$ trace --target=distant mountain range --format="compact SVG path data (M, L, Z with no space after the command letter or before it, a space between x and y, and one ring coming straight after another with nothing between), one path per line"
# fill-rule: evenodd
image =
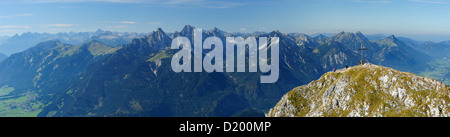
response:
M445 41L437 43L431 42L432 41L427 41L419 45L412 45L412 47L426 54L435 58L446 58L450 59L450 41Z
M79 44L72 44L59 40L53 40L40 43L21 52L13 54L0 63L0 94L0 101L5 100L21 102L20 106L4 106L5 110L16 111L24 111L20 114L32 113L41 116L261 116L277 103L280 97L295 87L307 84L335 68L343 68L347 65L352 66L357 65L360 58L360 52L356 50L363 44L368 49L364 54L364 58L370 62L409 72L420 72L431 68L428 64L433 58L406 43L393 35L380 40L372 41L359 32L354 33L342 32L329 37L322 35L311 37L303 34L293 35L274 31L267 33L239 34L226 32L216 28L203 32L203 40L210 36L215 36L225 41L225 37L229 36L280 37L280 73L279 80L272 84L259 84L259 78L263 73L227 73L223 72L203 73L174 73L171 68L171 58L178 50L169 49L172 39L179 36L185 36L193 42L193 26L187 25L180 31L168 34L160 28L145 36L129 34L127 38L137 36L126 44L118 44L127 41L123 36L116 33L97 32ZM34 98L26 100L13 100L24 96ZM68 41L78 41L69 37ZM107 42L116 43L111 45ZM114 39L116 35L120 38Z
M1 38L3 39L0 43L0 53L8 55L26 50L26 49L38 44L38 43L50 40L58 40L64 43L76 45L88 42L95 40L97 41L114 47L119 45L126 44L133 39L142 37L148 34L144 33L124 32L117 32L105 31L100 29L95 32L68 32L52 34L48 33L33 33L29 32L18 35L17 34L8 38Z
M316 37L320 35L326 36L327 37L331 37L337 33L315 33L310 35L312 37Z

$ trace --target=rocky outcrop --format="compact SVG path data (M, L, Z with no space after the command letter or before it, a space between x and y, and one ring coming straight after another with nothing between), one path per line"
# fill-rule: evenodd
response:
M274 108L270 109L266 116L273 117L337 117L418 117L422 116L427 117L446 117L450 116L450 87L442 82L432 79L418 76L408 72L401 72L394 69L366 63L366 64L326 73L321 78L306 85L295 88L291 91L284 95Z

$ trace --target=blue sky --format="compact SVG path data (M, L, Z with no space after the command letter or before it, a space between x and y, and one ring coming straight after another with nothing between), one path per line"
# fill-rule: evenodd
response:
M215 27L230 32L246 32L279 30L284 33L297 32L309 34L320 32L337 33L341 31L352 32L360 31L366 34L379 34L405 36L420 40L431 40L435 41L450 40L450 0L313 0L249 0L245 1L239 0L10 0L0 0L0 36L19 34L26 32L47 32L51 33L72 31L76 32L93 31L100 29L115 31L150 32L161 26L167 33L181 30L184 25L189 24L198 28L211 29Z

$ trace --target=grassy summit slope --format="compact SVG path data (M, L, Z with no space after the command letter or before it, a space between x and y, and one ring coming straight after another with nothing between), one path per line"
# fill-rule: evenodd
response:
M366 63L366 64L336 71L324 74L321 78L306 85L295 88L283 96L276 106L270 110L267 116L278 117L290 116L309 117L324 116L341 117L366 116L370 117L381 116L386 117L395 116L450 116L449 108L450 96L450 87L442 82L425 77L421 77L411 73L398 71L394 69Z

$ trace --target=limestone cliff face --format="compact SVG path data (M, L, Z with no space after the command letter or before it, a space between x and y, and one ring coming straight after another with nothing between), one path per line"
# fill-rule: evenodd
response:
M402 72L389 68L366 63L366 64L326 73L321 78L306 85L295 88L291 91L284 95L274 108L272 108L266 116L273 117L336 117L398 117L408 116L416 117L420 116L433 117L446 117L450 116L450 87L442 82L428 78L417 76L414 74L406 72Z

